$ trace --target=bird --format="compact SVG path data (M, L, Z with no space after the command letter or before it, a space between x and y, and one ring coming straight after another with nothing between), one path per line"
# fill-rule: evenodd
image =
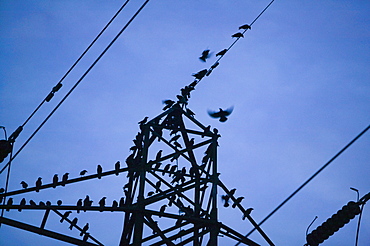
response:
M77 213L80 213L80 208L81 208L83 204L82 199L79 199L77 202L76 207L77 205Z
M174 140L174 142L178 140L181 136L182 135L176 135L170 139L169 143L173 142Z
M90 235L90 233L85 233L85 235L83 236L83 240L85 243L88 239Z
M159 150L156 155L155 161L157 161L157 163L160 159L162 155L162 150Z
M177 167L178 166L175 165L171 166L171 167L169 171L169 175L170 177L172 173L173 174L177 168Z
M91 206L93 201L92 202L87 194L85 198L83 201L83 207L85 208L84 211L85 212L86 212L86 208Z
M65 186L66 181L67 183L69 173L68 172L66 173L62 176L62 186Z
M255 210L252 208L248 208L243 214L242 220L246 220L244 219L253 211L251 210Z
M206 69L204 69L194 74L191 75L194 76L196 79L201 80L206 74L208 70Z
M51 202L49 201L47 201L46 204L47 207L50 207L51 206Z
M4 188L0 188L0 193L4 193L5 189Z
M66 211L62 216L61 220L60 221L61 224L72 212L73 211Z
M19 183L23 186L21 187L25 189L29 186L28 185L25 181L21 181L21 183Z
M124 205L124 197L121 197L119 203L119 207L123 207Z
M41 207L46 207L46 204L42 201L40 201L38 206Z
M160 217L161 218L167 206L168 205L162 205L159 212L160 212L159 218Z
M7 204L7 206L12 206L13 204L13 198L9 198ZM7 207L6 211L10 211L9 207L8 209Z
M32 200L29 201L30 206L33 206L34 207L38 205Z
M222 195L221 197L224 202L224 207L229 207L229 201L230 197L227 195Z
M56 188L58 181L58 174L55 174L53 177L52 185L53 183L52 187L55 188Z
M235 208L239 203L240 205L240 202L245 198L243 197L238 197L232 206L232 208Z
M85 233L86 233L89 228L89 223L86 223L84 227L82 229L80 233L80 237L81 236Z
M203 51L201 56L199 58L201 61L206 62L206 58L207 59L211 57L210 51L211 50L207 49Z
M106 197L104 197L99 201L99 205L101 209L100 209L100 212L104 211L102 209L103 208L105 207L105 203Z
M42 179L43 178L39 177L36 182L36 192L39 192L39 190L42 185Z
M101 179L102 172L102 168L101 165L98 165L97 167L97 171L98 179Z
M61 206L62 204L62 200L58 200L57 203L58 206Z
M112 208L117 208L118 206L118 202L115 200L113 200L112 204ZM113 210L110 211L113 212Z
M165 173L166 172L170 169L171 164L167 164L164 168L162 172L162 177Z
M155 190L156 193L160 192L161 181L160 180L156 182L155 186L156 192Z
M117 161L115 164L115 175L118 176L119 175L120 165L120 161Z
M146 116L144 119L138 122L139 125L142 125L146 123L149 117Z
M88 171L86 170L82 170L80 173L80 175L81 177L85 175Z
M20 207L18 209L19 212L21 212L23 206L24 207L26 204L26 200L27 199L23 198L20 203Z
M224 49L222 50L215 55L217 56L221 56L225 55L228 50L226 49Z
M243 37L244 39L244 35L240 32L233 34L231 37L239 38Z
M166 110L172 107L175 103L175 101L168 99L167 100L163 100L162 103L166 105L164 106L163 110Z
M70 226L69 227L70 230L72 230L73 226L76 226L78 219L76 216L71 222Z
M176 148L182 148L181 144L176 141L173 143Z
M212 111L208 110L208 114L212 117L215 118L219 118L219 121L222 122L226 122L227 120L227 116L228 116L232 113L233 109L233 107L231 107L229 108L225 110L224 110L220 108L219 107L219 111Z
M251 26L247 24L245 24L241 26L240 25L239 30L242 29L246 29L244 30L251 29Z

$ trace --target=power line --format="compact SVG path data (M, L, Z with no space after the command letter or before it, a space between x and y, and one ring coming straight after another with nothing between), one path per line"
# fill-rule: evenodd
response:
M289 196L271 212L258 224L260 226L267 220L275 213L292 198L305 186L311 181L321 172L327 167L338 157L348 148L370 129L370 124L344 147L327 162L299 187ZM247 237L252 234L255 230L256 229L252 229L246 236ZM241 244L240 243L239 241L236 245L237 245Z
M51 112L39 126L26 141L14 155L12 159L10 159L8 163L4 166L0 172L0 175L10 163L23 149L28 143L36 134L43 126L55 112L68 97L80 83L86 76L97 63L104 55L120 36L137 16L142 10L150 0L146 0L142 5L135 13L122 29L119 32L103 51L98 57L80 78L75 84L62 99L55 107Z

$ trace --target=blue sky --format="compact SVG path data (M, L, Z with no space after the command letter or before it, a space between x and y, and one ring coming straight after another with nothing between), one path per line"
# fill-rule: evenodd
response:
M258 222L262 219L370 123L370 100L370 58L369 3L365 1L326 1L275 1L246 34L225 56L211 75L203 80L192 93L189 106L201 123L218 128L222 136L219 141L218 158L220 178L229 188L237 188L237 195L244 196L243 207L253 207L252 217ZM124 161L129 154L128 150L138 130L137 122L146 116L153 117L162 112L162 100L175 98L180 89L192 81L191 74L208 67L216 60L213 55L206 64L197 60L204 49L210 49L214 54L232 44L231 35L238 31L240 25L251 22L270 1L223 1L219 0L193 1L175 1L163 0L150 2L130 26L47 123L13 162L9 190L20 190L20 181L24 180L31 185L39 176L49 181L55 173L68 173L75 178L83 168L94 173L97 163L107 170L118 160ZM119 8L124 1L1 1L0 6L0 125L5 126L9 135L22 124ZM369 173L370 137L368 132L361 138L264 224L262 228L276 245L304 245L306 228L316 215L314 229L349 201L356 199L356 193L348 188L355 187L364 195L370 191ZM80 77L140 5L143 1L131 1L113 24L65 81L62 88L49 103L45 104L26 126L14 145L17 150ZM25 195L27 199L56 201L61 198L65 204L73 204L88 193L96 201L106 195L109 202L120 196L124 178L120 176L74 184L64 188ZM98 215L82 214L81 222L90 221L90 232L108 245L115 245L119 238L123 218L113 214ZM66 245L57 241L2 225L0 232L0 245ZM252 227L249 223L240 219L241 215L236 211L219 206L220 220L242 233L248 233ZM355 238L357 218L331 237L323 245L353 245ZM4 213L8 217L38 225L42 218L42 213L30 211ZM234 111L226 123L221 123L207 116L207 109L227 108L233 105ZM365 205L360 234L360 246L370 242L370 213ZM67 230L59 222L54 225L51 218L50 227L78 237L77 232ZM257 232L250 237L262 245L267 245ZM5 185L5 174L0 175L0 188ZM19 202L22 195L13 198ZM233 245L227 240L223 245Z

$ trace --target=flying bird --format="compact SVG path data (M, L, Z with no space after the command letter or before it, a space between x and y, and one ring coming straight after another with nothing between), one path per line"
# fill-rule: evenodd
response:
M244 38L244 35L240 32L234 34L230 37L237 38Z
M248 30L246 29L251 29L251 26L247 24L245 24L241 26L240 25L239 30L241 29Z
M60 221L61 224L72 212L73 211L66 211L62 216L61 220Z
M36 192L39 192L40 188L42 185L42 179L43 178L39 177L36 182Z
M28 184L24 181L23 180L20 184L22 185L22 188L26 189L28 186Z
M211 57L210 51L211 50L207 49L203 51L201 56L199 58L201 61L206 62L207 59Z
M220 108L219 107L219 111L212 111L208 110L208 114L212 117L215 118L219 118L219 121L222 122L226 122L227 120L227 116L228 116L232 113L233 109L233 107L231 107L229 108L225 110L224 110Z
M101 165L98 165L97 167L97 171L98 179L101 179L102 172L102 168Z
M55 188L56 188L58 181L58 174L55 174L53 177L52 185L53 183L52 187Z
M119 175L120 165L120 161L117 161L115 164L115 175L118 176Z
M224 49L222 50L215 55L217 56L221 56L225 55L228 50L226 49Z
M65 186L66 181L67 183L69 173L68 172L66 173L62 176L62 186Z
M82 170L80 173L81 177L85 175L88 171L86 170Z

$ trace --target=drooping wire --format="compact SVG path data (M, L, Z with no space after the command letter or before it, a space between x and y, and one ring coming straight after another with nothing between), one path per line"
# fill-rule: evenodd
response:
M321 172L327 167L338 157L348 148L370 129L370 124L344 147L327 162L299 187L290 195L280 204L262 220L258 225L260 226L266 221L284 205L292 198L303 188L311 181ZM252 234L255 230L255 228L248 233L247 233L245 237L247 237ZM241 244L240 243L239 241L236 245L237 245Z
M361 206L359 217L357 226L356 233L355 246L358 246L358 242L359 234L360 227L362 215L365 203L364 202Z
M142 10L150 0L146 0L125 25L114 38L102 52L98 57L74 85L62 99L55 107L45 119L39 126L26 141L14 155L6 165L1 169L0 174L2 173L9 164L23 149L36 134L50 118L55 112L62 104L74 90L86 76L97 63L104 55L115 42L127 28Z

